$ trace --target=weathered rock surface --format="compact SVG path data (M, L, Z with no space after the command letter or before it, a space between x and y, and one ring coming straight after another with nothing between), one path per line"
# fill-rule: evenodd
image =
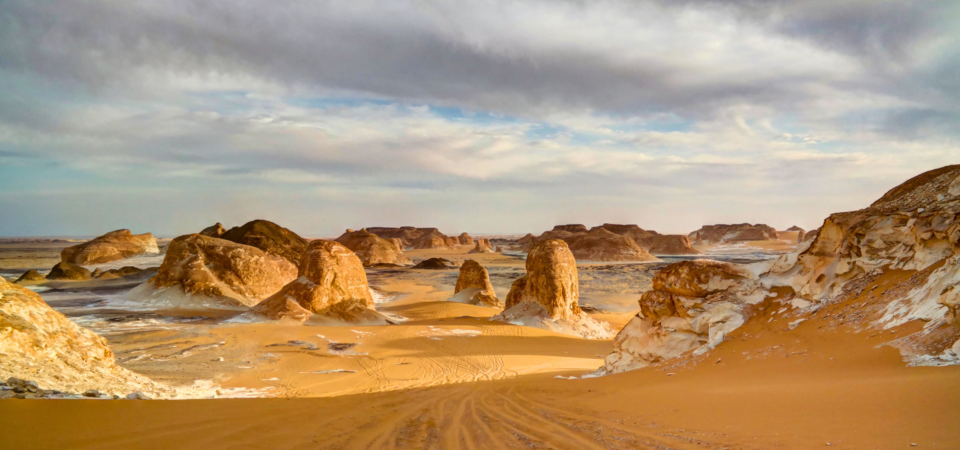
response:
M395 228L385 227L368 227L366 230L385 239L400 239L404 248L410 247L419 248L444 248L459 245L459 238L457 238L456 244L449 238L438 231L437 228L419 228L408 226ZM420 240L426 241L420 243L421 247L417 247L417 241ZM438 237L443 239L443 245L439 244ZM433 247L422 247L425 245L433 245ZM424 237L430 235L429 239Z
M613 233L601 227L597 227L588 232L569 236L563 240L567 242L572 253L577 260L602 261L659 261L659 259L637 245L635 241L625 236Z
M352 251L353 251L362 262L364 266L369 266L377 264L385 264L408 265L412 264L411 260L402 254L402 252L397 246L396 242L391 242L365 230L353 231L348 231L335 240Z
M142 274L141 273L145 270L132 266L125 266L119 269L111 269L104 271L100 269L97 269L93 272L92 277L98 279L113 279Z
M300 259L306 247L307 241L292 231L267 220L254 220L239 227L235 227L224 233L219 238L237 243L255 247L269 254L281 257L289 261L295 266L300 265Z
M719 243L743 241L752 241L773 240L777 240L777 233L774 228L764 224L757 224L753 225L746 223L729 225L725 224L711 225L705 225L700 229L689 234L688 237L714 244Z
M651 230L645 230L636 225L603 224L601 227L616 234L622 235L633 239L638 246L650 253L654 255L692 255L702 253L693 248L689 238L683 235L663 235Z
M819 234L819 228L816 228L805 233L802 242L811 241Z
M297 277L297 268L286 259L263 251L258 248L222 239L193 234L176 238L170 244L157 276L127 295L132 299L146 300L146 297L154 297L153 289L162 290L178 287L183 294L205 297L225 306L252 306L279 291L283 286Z
M794 225L784 231L793 232L804 232L805 230L795 225Z
M454 269L458 267L457 265L447 259L437 257L439 258L430 258L422 261L413 266L414 269L420 269L441 270Z
M202 230L199 234L203 236L214 237L219 237L228 231L218 222L214 225L206 228Z
M474 245L474 240L468 233L464 232L459 235L458 240L460 245Z
M396 247L398 251L403 252L405 249L405 247L402 240L398 238L390 238L388 241L390 242Z
M46 277L47 280L62 280L81 281L91 279L91 273L88 269L66 262L61 262L53 267Z
M475 247L467 253L493 253L494 251L489 240L485 238L480 238L476 240Z
M584 233L588 232L587 226L580 224L569 224L567 225L557 225L550 231L560 231L572 233Z
M7 282L0 277L0 355L0 379L15 378L34 381L36 389L44 389L78 393L93 389L112 395L126 395L131 392L140 391L149 393L153 396L161 396L173 390L116 365L113 352L109 348L105 339L88 330L81 327L47 305L39 295L26 289ZM29 391L29 381L20 384Z
M449 300L459 302L491 307L502 308L504 304L497 297L489 278L489 274L485 268L477 262L473 260L466 260L460 268L460 273L455 288L454 297Z
M639 302L642 311L629 322L614 340L614 350L606 359L600 374L614 373L641 368L695 349L695 353L704 353L722 342L726 334L742 325L746 321L745 305L762 301L766 293L759 285L758 278L743 266L708 260L694 260L671 264L657 273L653 280L653 289L644 293Z
M415 249L443 249L450 248L448 237L434 229L423 234L412 242L411 246Z
M252 309L250 314L262 316L275 320L288 319L303 321L317 315L349 322L369 320L379 315L373 310L374 304L362 263L358 257L346 247L335 241L316 240L309 243L303 257L297 279L285 286L281 290Z
M33 282L41 282L47 280L44 276L35 270L29 270L22 275L14 282L18 284Z
M496 248L495 252L498 253L503 253L504 251L504 247L500 245L499 244Z
M524 281L514 283L508 296L508 302L512 305L494 319L546 329L561 333L594 339L604 339L611 336L612 332L606 323L597 322L579 308L579 282L575 258L566 243L561 240L554 239L539 242L531 249L526 261L527 274L523 277Z
M121 229L106 234L84 243L63 249L61 253L61 261L77 265L85 265L100 264L146 254L160 254L156 239L151 234L133 235L129 230Z

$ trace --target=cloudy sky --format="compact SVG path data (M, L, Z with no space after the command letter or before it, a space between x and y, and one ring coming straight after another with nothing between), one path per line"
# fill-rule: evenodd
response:
M229 227L258 217L272 220L307 236L336 236L346 227L414 225L439 227L444 232L540 232L558 223L632 223L662 232L688 232L706 223L763 222L778 227L816 227L828 213L862 208L911 175L960 160L960 1L689 0L635 1L529 0L435 1L70 1L4 0L0 10L0 236L93 235L120 228L169 236L196 231L219 220Z

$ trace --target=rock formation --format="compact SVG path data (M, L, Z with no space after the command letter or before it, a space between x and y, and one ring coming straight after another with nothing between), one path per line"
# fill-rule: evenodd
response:
M801 230L801 231L798 232L797 243L801 243L805 241L805 232Z
M539 242L531 249L526 261L526 275L520 280L515 281L507 298L510 307L493 319L551 330L556 332L594 339L604 339L610 337L612 333L607 324L595 321L580 309L578 302L579 298L579 285L576 260L565 242L561 240L548 240Z
M91 273L88 269L66 262L61 262L53 267L46 277L47 280L60 280L81 281L91 279Z
M496 253L503 253L504 251L504 247L500 245L499 244L496 248Z
M814 239L818 234L820 229L816 228L805 233L803 238L803 242L810 241Z
M288 319L303 321L316 315L349 322L369 320L379 316L374 310L374 303L360 258L346 247L335 241L315 240L308 244L298 273L299 277L285 286L281 290L252 309L249 313L275 320Z
M801 228L795 225L787 229L784 231L793 232L803 232L805 231Z
M214 237L219 237L223 235L227 230L223 227L221 223L218 222L214 225L206 228L202 230L199 234L203 236Z
M494 252L491 245L489 240L485 238L480 238L476 240L476 244L474 248L467 252L472 254L475 253L492 253Z
M588 230L586 226L581 224L570 224L566 225L556 225L551 231L560 231L572 233L586 233Z
M22 274L14 283L21 284L33 282L41 282L47 279L45 277L35 270L29 270Z
M356 231L346 230L348 231L335 240L352 251L353 251L362 262L364 266L369 266L377 264L384 264L407 265L412 264L411 260L403 255L401 251L397 247L396 243L388 241L376 235L365 230Z
M711 244L742 241L752 241L773 240L777 240L777 233L774 228L763 224L759 224L753 225L744 223L731 225L722 224L716 225L705 225L699 230L690 233L688 236Z
M430 258L420 262L413 267L415 269L443 270L452 269L459 267L445 258Z
M459 244L460 246L459 239L456 237L446 237L447 246L450 248L456 248Z
M444 248L453 247L460 244L460 238L450 238L442 234L435 228L420 228L405 226L400 228L380 227L370 227L366 228L367 231L389 240L395 238L400 240L404 248L410 247L417 248ZM422 241L418 245L417 241Z
M474 240L468 233L464 232L459 235L458 240L460 245L474 245Z
M116 365L113 352L109 348L105 339L88 330L81 327L47 305L39 295L26 289L7 282L0 277L0 356L0 380L12 377L36 382L38 388L78 393L94 389L110 395L126 395L137 390L147 393L152 397L160 397L173 390Z
M588 232L570 236L563 240L567 242L570 250L577 260L600 261L658 261L660 260L641 248L631 239L625 236L613 233L601 227L597 227Z
M606 359L601 373L613 373L640 368L696 349L695 354L704 353L724 340L726 334L745 323L744 306L762 301L766 293L759 285L757 277L743 266L708 260L694 260L672 264L659 271L653 279L653 289L644 293L639 302L642 311L629 322L614 340L614 350Z
M412 242L411 246L415 249L443 249L450 248L447 237L438 231L434 229L423 234Z
M299 266L301 257L306 247L306 240L290 230L265 220L254 220L239 227L235 227L224 233L219 238L237 243L255 247L269 254L279 256L289 261L295 266Z
M120 278L130 276L138 275L144 272L144 269L131 266L125 266L119 269L112 269L104 271L100 269L96 269L91 276L94 278L103 280ZM153 270L152 268L147 270Z
M121 229L106 234L84 243L63 249L61 253L61 260L67 263L79 265L85 265L100 264L146 254L160 254L157 243L152 234L132 235L129 230Z
M405 247L402 240L398 238L391 238L387 240L392 243L397 249L398 251L403 252L405 249Z
M176 238L170 244L157 276L128 294L129 298L139 300L157 298L156 290L176 289L175 294L187 294L213 300L222 306L252 306L279 291L283 286L297 277L297 268L284 258L266 253L258 248L222 239L193 234Z
M473 260L466 260L460 268L460 272L454 291L455 296L449 300L453 301L491 307L502 308L503 304L497 297L489 278L487 270L481 265Z
M694 255L702 253L693 248L689 238L683 235L663 235L651 230L645 230L636 225L603 224L601 227L616 234L622 235L633 239L638 246L650 253L654 255Z

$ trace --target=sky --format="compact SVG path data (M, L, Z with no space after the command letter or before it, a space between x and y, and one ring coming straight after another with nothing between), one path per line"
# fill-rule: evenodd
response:
M0 0L0 236L98 235L121 227L168 237L193 232L219 221L229 228L257 218L271 220L309 237L337 236L346 228L408 225L438 228L444 233L538 233L560 223L632 223L664 233L687 233L705 224L746 222L814 229L831 213L862 208L914 174L960 161L960 1L713 0L611 1L554 0L411 1L74 1Z

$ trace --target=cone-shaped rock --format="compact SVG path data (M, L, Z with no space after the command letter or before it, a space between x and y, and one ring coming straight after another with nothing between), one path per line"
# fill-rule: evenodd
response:
M121 229L106 234L84 243L63 249L61 253L61 261L78 265L85 265L100 264L146 254L159 254L159 249L156 240L152 234L133 235L129 230Z
M29 270L22 274L16 281L17 284L33 282L41 282L47 280L44 276L35 270Z
M474 260L466 260L460 268L460 273L455 288L455 296L450 300L483 306L502 308L503 304L496 296L487 271L484 267Z

